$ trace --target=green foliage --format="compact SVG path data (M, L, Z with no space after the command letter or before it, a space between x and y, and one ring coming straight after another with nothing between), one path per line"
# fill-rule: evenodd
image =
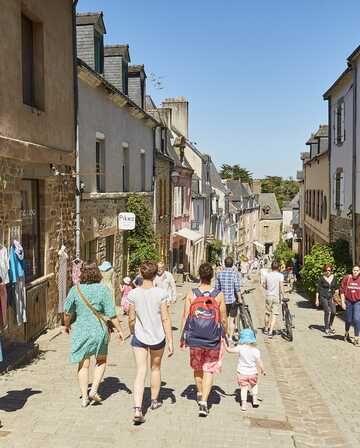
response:
M222 241L218 240L213 240L208 246L208 262L212 264L220 263L221 262L222 248Z
M251 184L253 181L253 174L248 170L244 168L241 168L240 165L236 164L236 165L223 164L220 171L220 176L224 179L239 180L242 182Z
M280 209L282 209L285 202L291 201L296 195L299 190L298 182L290 178L288 179L284 179L279 176L266 176L266 178L261 180L261 188L263 193L275 193Z
M301 271L301 275L305 288L311 296L314 296L316 291L316 285L318 280L322 274L324 264L331 264L333 267L333 271L338 281L340 281L351 269L351 260L349 254L349 247L347 242L343 240L339 240L332 244L317 244L313 246L310 254L304 257L304 265Z
M274 252L274 258L285 264L285 266L291 265L292 261L295 256L295 253L291 250L286 241L281 241Z
M129 265L128 267L130 275L134 276L137 273L139 266L143 261L148 260L159 261L159 254L157 250L157 241L152 222L152 212L147 201L141 196L133 195L128 196L127 211L136 214L136 225L135 229L131 231L127 231L127 242L129 254Z

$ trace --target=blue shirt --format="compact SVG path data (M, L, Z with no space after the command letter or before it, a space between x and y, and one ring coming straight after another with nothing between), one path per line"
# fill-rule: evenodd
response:
M220 290L224 293L225 303L230 304L235 302L236 298L235 293L240 293L240 277L238 273L233 270L233 268L226 268L218 274L216 280L216 288Z

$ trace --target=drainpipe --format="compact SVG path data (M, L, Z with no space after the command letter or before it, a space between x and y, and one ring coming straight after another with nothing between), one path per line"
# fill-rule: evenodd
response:
M80 215L80 202L81 198L80 185L80 167L79 144L79 114L78 87L77 64L77 55L76 32L76 7L79 0L73 0L73 27L72 31L73 35L73 66L74 88L74 103L75 109L76 131L75 169L75 178L76 182L75 197L75 214L76 218L75 229L75 252L76 258L80 258L80 238L81 234L80 223L81 216Z
M353 264L357 263L356 242L356 168L357 156L356 152L357 142L357 132L356 128L357 122L357 63L352 64L353 76L353 143L352 166L352 256Z

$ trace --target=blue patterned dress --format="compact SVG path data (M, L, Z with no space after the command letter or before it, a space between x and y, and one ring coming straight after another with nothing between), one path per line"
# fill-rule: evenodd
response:
M72 324L71 339L71 354L70 358L72 363L79 363L84 359L93 355L98 356L107 356L109 338L107 330L104 323L102 323L84 303L78 294L76 285L70 290L64 305L64 312L70 314L76 311L76 321ZM109 289L105 286L99 283L92 284L79 284L81 291L86 298L97 311L106 316L112 318L116 316L116 310Z

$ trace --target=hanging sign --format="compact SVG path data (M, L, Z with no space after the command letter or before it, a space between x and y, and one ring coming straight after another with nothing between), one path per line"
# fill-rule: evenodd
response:
M118 225L120 230L131 230L135 229L136 219L135 213L123 212L118 214Z

